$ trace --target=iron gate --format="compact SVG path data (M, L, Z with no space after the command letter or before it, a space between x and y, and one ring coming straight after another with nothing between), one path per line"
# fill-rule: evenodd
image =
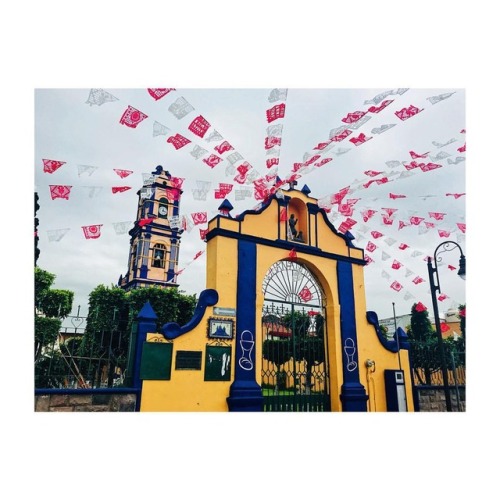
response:
M330 411L326 324L324 295L317 281L306 267L291 261L281 261L274 264L268 272L264 281L263 288L265 298L262 317L262 388L264 399L264 411Z

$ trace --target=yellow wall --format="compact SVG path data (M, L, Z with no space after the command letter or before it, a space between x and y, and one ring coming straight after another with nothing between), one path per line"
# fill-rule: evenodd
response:
M235 339L229 341L232 347L231 382L204 382L205 347L207 343L207 321L213 314L213 307L208 307L199 325L193 330L175 339L172 360L171 381L143 381L141 411L228 411L226 400L235 370ZM400 356L385 349L380 343L373 327L367 322L363 265L353 264L353 272L359 373L360 383L364 386L369 398L368 411L386 411L384 369L399 369L400 362L405 374L408 410L413 411L408 355L407 351L401 351ZM342 360L343 356L340 329L340 308L337 281L337 268L335 259L301 252L301 247L308 245L297 243L295 247L298 256L297 262L304 265L316 276L326 295L326 316L331 404L332 411L341 411L340 393L343 381ZM208 241L206 254L207 262L206 288L216 289L219 295L217 307L236 308L237 286L237 238L219 235ZM209 231L217 227L230 231L239 232L262 239L268 239L271 244L277 240L279 225L281 240L285 239L286 221L279 222L279 204L274 198L268 207L260 214L247 214L241 222L223 217L212 219L209 224ZM268 270L276 261L288 259L289 250L258 243L256 273L256 326L255 337L256 381L261 384L262 362L262 327L260 319L264 301L261 286ZM342 237L331 231L320 212L317 216L318 245L321 251L363 259L363 250L349 248ZM197 371L175 370L175 354L177 350L202 350L202 369ZM304 212L300 211L305 204L317 201L294 189L285 194L293 197L291 207L299 214L300 224L304 224ZM304 234L316 238L316 226L311 222L311 227L301 228ZM375 361L375 371L369 374L364 362L369 359ZM150 335L151 339L157 339L159 335Z
M167 381L161 380L144 380L140 411L209 412L227 411L226 397L229 393L230 381L204 381L205 349L208 340L206 336L206 321L205 324L205 332L197 331L198 335L189 333L174 340L174 348L172 359L171 379ZM178 350L202 351L202 370L175 370L175 355ZM148 334L148 341L167 342L161 334ZM231 381L234 375L234 344L233 346L231 363Z

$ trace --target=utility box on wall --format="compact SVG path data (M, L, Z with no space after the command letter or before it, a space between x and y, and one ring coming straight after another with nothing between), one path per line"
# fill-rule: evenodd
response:
M407 410L406 392L405 385L404 372L401 370L385 370L384 372L386 395L387 411L392 412L406 412Z

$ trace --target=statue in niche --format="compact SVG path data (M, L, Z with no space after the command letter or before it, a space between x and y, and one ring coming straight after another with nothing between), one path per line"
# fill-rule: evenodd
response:
M295 241L303 242L303 236L302 231L298 231L296 227L298 222L298 218L296 218L294 214L291 214L288 222L291 235L292 235L292 239Z

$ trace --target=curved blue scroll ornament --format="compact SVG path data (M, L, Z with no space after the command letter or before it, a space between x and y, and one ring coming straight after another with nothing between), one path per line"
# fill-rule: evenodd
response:
M378 319L378 315L373 311L367 311L366 316L368 322L374 326L377 336L382 346L391 352L395 353L398 352L398 342L399 340L399 349L409 350L409 344L408 337L403 329L400 327L397 328L396 333L398 336L398 340L387 340L385 336L381 331Z
M170 340L174 339L194 329L201 321L205 313L207 307L217 304L219 299L218 292L214 289L206 289L200 293L199 299L192 318L188 323L181 327L178 323L172 322L167 323L162 326L161 331L162 335L167 339Z

